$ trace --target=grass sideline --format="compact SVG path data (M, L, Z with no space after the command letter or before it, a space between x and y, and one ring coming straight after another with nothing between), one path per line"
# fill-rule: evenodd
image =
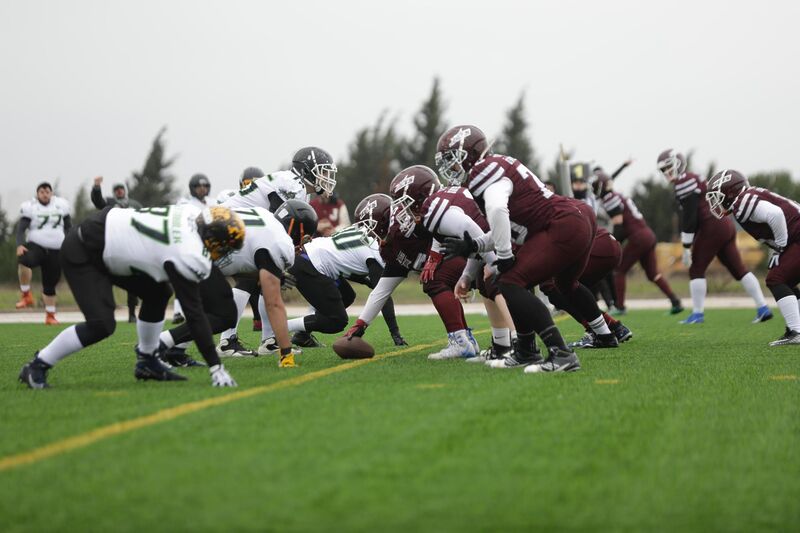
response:
M299 369L281 371L272 359L227 360L226 365L242 386L235 391L213 390L205 370L187 370L188 383L135 383L132 377L133 326L121 323L115 337L65 361L51 373L52 391L27 391L13 381L21 364L55 332L40 325L1 325L0 368L0 459L64 439L165 410L265 387L273 389L119 435L0 474L0 520L4 531L86 530L90 531L259 530L401 530L574 529L731 531L792 530L800 524L800 403L800 351L793 348L769 349L765 343L782 333L779 319L760 325L749 325L750 310L708 310L706 325L686 328L659 311L638 312L625 317L637 337L616 351L582 352L583 372L561 376L536 376L514 371L495 371L461 362L428 362L416 346L440 341L443 327L431 318L401 317L401 326L412 347L407 353L302 381L302 377L348 365L326 349L305 351ZM395 352L382 323L367 331L379 354ZM569 337L577 337L580 328L567 321L560 324ZM469 317L474 328L486 328L485 318ZM256 335L247 331L244 339L252 343Z

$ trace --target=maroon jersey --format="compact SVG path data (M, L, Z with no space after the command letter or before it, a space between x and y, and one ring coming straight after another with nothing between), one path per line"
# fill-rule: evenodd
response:
M794 242L800 242L800 204L762 188L750 187L743 190L734 201L731 207L733 215L742 228L755 238L761 240L775 243L776 237L768 224L762 221L756 212L760 202L772 203L781 209L785 218L787 233L787 242L781 246Z
M512 225L512 231L527 228L527 235L546 229L557 211L569 204L566 198L555 194L546 188L536 175L519 161L509 156L491 155L477 162L468 174L468 187L477 202L482 203L485 190L491 185L506 177L513 183L513 190L508 203L509 215Z
M411 270L421 271L426 259L432 240L432 236L424 231L415 231L408 237L401 232L398 224L393 221L390 227L387 238L381 249L381 255L385 263L385 267L382 277L406 277Z
M675 197L682 209L686 209L690 207L696 211L696 218L698 227L710 221L714 221L718 220L710 211L708 204L705 200L705 196L707 189L706 181L697 175L692 173L684 173L681 177L672 182L674 186Z
M446 237L461 237L467 228L462 229L457 235L444 235L438 232L440 225L446 211L452 208L460 209L464 214L476 223L485 232L489 232L489 226L470 192L466 188L455 186L442 189L428 197L423 204L421 209L423 226L429 232L440 242Z
M603 207L607 213L612 218L617 215L622 214L622 222L624 231L626 237L631 235L648 227L642 215L632 200L617 192L609 191L603 195L602 200Z

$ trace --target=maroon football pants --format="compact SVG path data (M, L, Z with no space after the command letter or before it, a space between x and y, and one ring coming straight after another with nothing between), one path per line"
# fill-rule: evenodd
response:
M795 242L788 245L781 254L779 260L779 264L769 270L765 280L766 285L771 289L777 285L787 285L790 289L800 283L800 243Z
M431 299L448 333L465 329L467 325L462 306L460 302L455 296L453 291L466 265L466 258L456 257L441 262L434 274L433 279L423 285L423 290Z
M738 282L748 272L742 261L741 256L736 245L736 233L734 225L729 216L723 219L704 222L697 232L692 248L692 263L689 269L690 279L704 278L707 268L716 256Z
M618 307L624 308L625 303L626 273L639 261L649 281L655 283L664 294L672 301L677 300L669 285L658 271L655 251L656 243L656 236L648 226L628 236L627 242L622 251L622 258L615 274L616 298Z

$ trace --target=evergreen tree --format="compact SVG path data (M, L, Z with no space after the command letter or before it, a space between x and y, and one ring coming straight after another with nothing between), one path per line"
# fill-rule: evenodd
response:
M751 185L765 188L775 193L795 201L800 201L800 183L795 182L788 171L781 170L769 172L762 172L749 176L748 179Z
M2 203L0 199L0 243L4 243L11 233L12 227L8 219L6 211L2 207Z
M356 137L349 147L348 159L338 167L336 192L345 202L352 211L360 200L370 194L378 192L387 193L389 183L400 169L397 159L398 143L394 120L387 122L385 111L379 118L374 126L363 128L357 132Z
M439 78L434 78L432 88L429 96L413 119L415 131L409 140L401 144L399 160L402 168L419 164L435 168L434 160L438 139L446 129L444 118L445 105L441 94Z
M131 179L128 183L129 196L133 199L137 200L147 207L168 205L175 199L176 193L173 188L175 176L167 171L173 164L176 158L166 159L165 141L163 139L167 126L163 126L153 141L151 149L144 166L141 172L134 172Z
M525 116L524 100L525 96L523 92L514 106L507 112L506 121L501 134L497 140L494 151L501 154L510 156L519 160L538 176L539 174L539 163L535 155L533 147L527 132L529 124Z
M78 224L84 220L94 209L90 203L89 196L86 185L82 183L77 192L73 203L72 216L72 224Z

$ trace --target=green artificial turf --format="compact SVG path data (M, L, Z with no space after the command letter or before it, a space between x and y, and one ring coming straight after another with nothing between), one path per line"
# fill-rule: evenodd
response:
M424 349L367 363L289 387L272 390L111 437L74 450L0 472L0 531L344 531L502 531L506 530L635 531L798 531L800 522L800 347L768 348L765 344L782 334L782 320L751 326L751 311L708 311L705 325L683 326L661 312L637 312L624 317L636 337L619 349L580 353L583 371L567 375L529 375L455 361L429 362ZM182 370L191 380L183 383L137 383L132 379L134 327L120 323L114 337L64 361L50 373L51 390L29 391L14 381L20 366L59 330L38 325L0 325L0 460L91 430L197 400L222 396L344 364L328 348L309 350L299 357L300 369L278 369L274 358L226 359L226 366L241 386L233 390L212 390L205 369ZM441 341L444 330L436 317L399 317L402 330L411 345ZM367 338L381 355L395 350L382 323L369 328ZM580 336L579 327L569 320L558 323L569 338ZM489 327L484 317L470 317L476 330ZM254 343L258 334L242 331L245 342Z

